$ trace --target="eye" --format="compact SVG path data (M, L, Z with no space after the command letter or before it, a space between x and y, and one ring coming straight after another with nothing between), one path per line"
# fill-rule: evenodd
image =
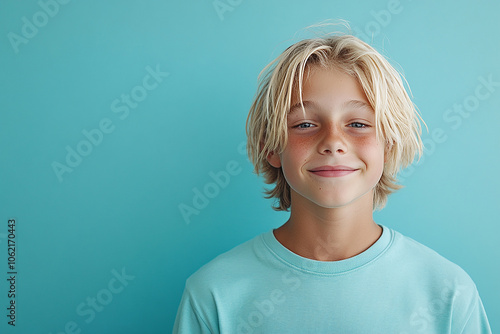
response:
M354 122L349 124L350 127L359 128L364 128L369 127L369 126L363 123L358 122Z
M293 127L294 128L304 129L309 128L315 126L311 123L306 122L299 124Z

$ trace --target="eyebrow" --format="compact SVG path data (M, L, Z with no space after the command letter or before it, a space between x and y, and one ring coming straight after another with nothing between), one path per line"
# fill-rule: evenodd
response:
M343 109L351 108L354 109L359 109L366 110L372 112L373 112L373 110L371 106L367 103L363 101L359 100L350 100L345 102L344 102L341 107ZM313 101L305 100L307 101L303 101L304 108L309 107L315 109L321 109L321 108L318 104ZM300 101L292 106L291 106L290 110L288 114L289 115L301 109L301 105Z

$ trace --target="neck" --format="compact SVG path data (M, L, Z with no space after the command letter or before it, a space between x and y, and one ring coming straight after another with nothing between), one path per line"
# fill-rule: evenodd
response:
M321 207L309 201L294 201L293 192L290 218L284 225L274 231L275 236L280 243L291 251L303 257L321 261L337 261L349 258L359 254L369 248L381 236L382 228L373 221L372 210L372 191L356 201L340 208L327 208Z

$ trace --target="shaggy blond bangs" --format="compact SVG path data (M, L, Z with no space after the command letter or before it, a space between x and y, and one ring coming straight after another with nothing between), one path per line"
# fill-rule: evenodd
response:
M381 136L387 145L387 158L382 176L374 190L373 210L381 210L386 204L388 195L403 187L397 183L397 173L411 164L417 154L419 159L423 152L423 146L420 135L422 130L420 120L425 125L404 87L402 80L403 76L394 69L387 60L368 44L351 35L340 35L303 40L291 46L264 68L260 74L257 92L246 122L247 144L247 152L257 175L263 174L265 183L276 185L273 189L265 190L266 198L275 198L278 204L272 208L279 211L288 211L291 204L290 188L286 181L281 168L272 167L266 159L269 152L281 153L287 145L287 115L290 109L292 98L297 97L302 104L302 89L304 78L310 66L318 66L324 68L335 67L356 78L361 85L375 114L377 140Z

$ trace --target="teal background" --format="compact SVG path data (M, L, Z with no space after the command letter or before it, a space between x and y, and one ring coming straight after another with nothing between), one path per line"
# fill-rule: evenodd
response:
M498 241L500 230L500 178L498 174L500 142L500 65L499 2L491 1L338 1L266 1L224 0L215 3L227 10L219 15L212 1L69 1L56 7L51 0L0 3L0 248L1 278L7 275L7 219L17 218L17 316L15 328L7 325L7 279L0 280L0 333L170 333L186 278L203 264L236 245L285 222L289 214L271 210L271 201L263 198L263 179L254 175L245 154L245 122L257 85L257 76L261 69L292 43L310 35L303 28L327 19L347 19L355 31L403 70L430 133L424 133L428 149L421 163L404 172L404 188L390 197L388 207L375 214L375 220L425 244L464 268L477 284L494 333L500 330L500 275ZM65 164L67 145L73 149L85 138L81 131L94 129L107 118L112 128L72 172L64 173L60 182L52 166L54 161ZM124 110L114 113L111 104L123 94L140 94L147 67L168 73L124 119ZM475 91L489 76L496 86L478 88L489 96L479 101L467 117L447 113L456 104L473 103ZM194 192L208 186L213 195L196 214L184 219L178 205L193 205ZM32 23L34 14L40 25L36 34L15 48L9 40L9 32L22 36L23 16ZM211 174L225 170L229 162L233 172L227 184L213 188ZM87 298L97 298L100 307L91 320ZM43 10L40 3L51 4L53 17L37 13ZM123 271L129 276L125 286L113 275ZM383 16L395 7L399 12ZM436 128L440 136L431 137Z

